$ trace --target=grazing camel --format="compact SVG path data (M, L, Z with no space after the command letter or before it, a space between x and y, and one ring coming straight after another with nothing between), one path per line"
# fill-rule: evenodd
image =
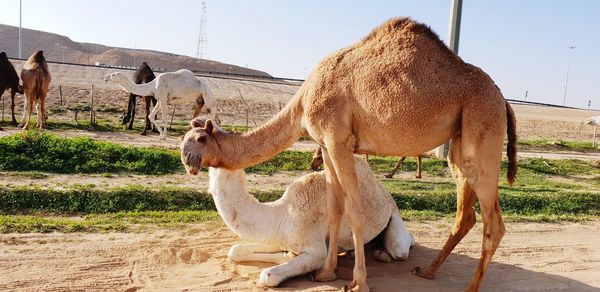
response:
M127 125L127 129L132 130L135 118L137 98L139 96L132 93L130 93L127 110L122 120L122 125ZM137 84L142 84L150 82L156 78L155 74L146 62L142 62L142 63L135 73L134 76L134 82ZM156 106L157 101L154 96L143 96L145 103L146 114L145 117L145 125L144 129L140 135L147 135L147 130L152 130L153 126L150 121L148 117L150 113L150 105Z
M45 107L45 101L51 80L51 76L42 50L38 50L30 56L24 65L20 75L23 82L23 90L25 94L25 98L23 119L20 125L24 130L28 128L33 107L35 104L37 115L37 127L43 130L46 126L47 113Z
M12 117L11 124L17 125L14 110L15 105L14 100L16 93L23 94L23 88L19 83L20 79L13 65L9 60L5 52L0 52L0 98L6 89L11 89L11 111Z
M148 83L144 84L135 84L126 76L118 72L107 74L104 79L105 82L113 82L118 84L127 92L141 96L153 96L158 100L148 118L158 128L160 135L160 139L166 139L167 127L165 120L166 106L171 105L185 104L188 105L193 104L194 113L192 117L197 117L203 108L209 113L212 119L219 119L216 115L216 102L213 100L212 93L206 84L195 77L191 71L183 69L173 72L167 72L159 74L155 79ZM161 114L160 125L156 119L155 115L160 111Z
M315 150L311 163L311 171L318 171L319 167L324 163L322 152L322 149L320 147ZM393 177L397 171L401 167L403 163L406 158L406 156L400 158L391 172L385 175L386 178L393 178ZM417 173L416 178L422 178L421 173L422 175L422 154L417 155Z
M247 191L245 171L210 167L209 171L210 185L209 189L219 213L229 228L241 238L254 243L233 245L229 251L228 258L234 262L254 261L274 263L278 265L262 270L258 281L263 286L274 287L289 278L321 269L327 253L326 243L328 234L326 194L326 179L323 171L302 176L289 185L281 198L273 202L261 203ZM374 257L380 261L403 260L407 258L414 239L404 224L394 200L372 173L367 162L359 156L354 157L357 174L360 178L361 199L365 210L365 220L364 236L367 243L382 232L385 250L374 250ZM342 220L340 231L339 250L344 251L353 250L352 236L348 223L350 219L345 216ZM182 159L184 163L192 160L182 152ZM196 132L192 129L187 135L195 136ZM187 147L183 142L182 149Z
M370 154L384 156L415 156L453 139L447 163L457 183L457 210L455 224L445 245L430 265L423 269L415 268L415 275L431 279L452 250L476 223L475 202L478 198L483 220L483 241L480 261L467 290L476 292L505 231L498 199L498 187L504 137L507 133L508 182L512 184L517 173L516 146L516 125L514 112L490 77L478 67L468 64L448 49L435 33L426 26L407 18L395 18L376 28L360 42L333 53L320 62L282 111L263 125L247 133L234 134L215 131L211 121L207 121L204 130L197 129L197 147L183 149L198 157L196 165L187 169L190 173L205 165L229 169L241 169L269 159L308 133L323 149L327 182L330 246L338 246L338 232L342 215L347 212L354 239L355 253L354 277L348 288L357 291L367 291L365 259L363 250L364 236L363 210L353 154ZM336 280L337 249L330 248L323 269L314 278L319 281Z

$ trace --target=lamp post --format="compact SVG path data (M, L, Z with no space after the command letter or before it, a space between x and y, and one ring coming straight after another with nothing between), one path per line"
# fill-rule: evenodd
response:
M574 50L577 47L573 46L569 46L568 48L570 49L570 54L568 66L566 76L565 87L564 92L562 105L564 106L566 101L567 91L568 82L569 78L570 69L572 62Z
M19 39L18 44L18 54L19 58L22 58L22 48L21 44L22 40L21 34L22 20L22 0L20 0L19 3L19 22L18 39Z
M449 28L449 37L448 46L452 52L458 55L459 43L460 30L462 9L462 0L451 0L451 10ZM444 158L448 156L448 154L450 147L450 141L438 147L435 151L436 156L440 158Z

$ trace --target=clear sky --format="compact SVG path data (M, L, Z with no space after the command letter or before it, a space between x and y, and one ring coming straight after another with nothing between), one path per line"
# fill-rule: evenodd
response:
M558 104L562 104L567 69L571 52L568 46L575 46L568 85L566 105L586 108L588 100L592 100L592 108L600 109L600 0L547 0L543 1L495 0L464 0L459 55L466 61L482 68L491 76L502 90L506 98L523 99L528 90L528 100ZM245 1L241 0L206 0L207 18L208 59L259 69L280 77L304 78L322 57L338 49L358 41L380 23L393 16L409 16L429 25L445 42L448 38L450 0L328 1L307 0L303 1L268 0ZM195 56L201 8L201 1L183 0L114 0L92 1L70 0L23 0L23 27L66 35L75 41L97 43L112 46L151 49ZM19 0L2 0L0 23L18 26Z

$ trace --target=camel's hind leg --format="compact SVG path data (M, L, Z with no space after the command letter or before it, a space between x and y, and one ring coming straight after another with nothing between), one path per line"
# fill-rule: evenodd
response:
M461 169L460 160L461 162L461 151L462 139L460 136L453 139L451 148L448 159L449 167L457 184L457 210L455 220L455 224L445 245L431 264L424 269L417 267L415 270L416 274L425 278L432 279L436 276L434 274L454 248L476 223L475 204L475 193L468 183L465 175Z

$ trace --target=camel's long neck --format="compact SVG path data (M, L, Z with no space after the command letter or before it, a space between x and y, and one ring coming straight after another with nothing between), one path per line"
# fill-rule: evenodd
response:
M280 211L281 207L271 204L260 203L257 199L248 192L246 185L245 172L242 170L229 170L221 168L214 168L210 167L209 172L210 181L209 189L215 202L216 207L223 220L232 231L242 238L250 240L265 241L270 241L279 234L274 226L279 221Z
M222 136L218 138L221 154L218 158L217 166L229 169L242 169L270 159L290 146L300 138L306 135L306 131L302 125L303 108L299 92L284 108L284 109L263 125L250 132L241 134L229 134L221 133Z
M126 91L133 94L141 96L150 96L154 95L155 80L148 83L142 84L136 84L127 77L123 76L115 80L116 83Z

